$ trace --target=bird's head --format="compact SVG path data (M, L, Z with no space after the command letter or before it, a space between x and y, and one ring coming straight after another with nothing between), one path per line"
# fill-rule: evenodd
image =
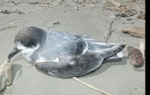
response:
M23 54L24 56L28 56L33 54L36 50L40 48L40 47L44 42L46 38L46 32L43 30L39 28L35 27L29 27L21 29L15 37L14 44L15 42L15 46L11 53L8 55L8 59L10 59L17 55Z

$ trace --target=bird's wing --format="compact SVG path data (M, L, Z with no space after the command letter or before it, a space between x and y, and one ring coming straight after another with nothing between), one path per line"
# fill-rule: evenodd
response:
M96 70L96 69L100 67L103 61L103 57L102 57L98 54L97 53L93 53L87 52L86 54L77 56L64 56L59 59L59 57L57 61L55 60L47 62L40 62L35 64L36 68L41 71L47 74L55 77L66 78L72 77L81 76L85 75L91 72Z
M76 56L86 52L87 43L83 40L82 39L80 36L66 33L56 32L48 32L45 44L35 53L38 53L33 55L38 55L38 60L40 57L40 60L46 60L44 61L50 60L56 57L68 55L70 56L71 55L76 55Z

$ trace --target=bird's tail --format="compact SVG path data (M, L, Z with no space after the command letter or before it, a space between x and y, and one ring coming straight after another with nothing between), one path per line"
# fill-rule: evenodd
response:
M121 44L109 43L104 43L93 41L91 41L87 44L89 45L89 51L99 53L104 59L108 59L106 58L111 59L115 59L123 57L123 53L121 51L126 45L123 44L119 45Z

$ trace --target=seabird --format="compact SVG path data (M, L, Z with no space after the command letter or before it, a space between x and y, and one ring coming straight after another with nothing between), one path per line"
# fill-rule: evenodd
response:
M76 77L83 76L99 68L104 60L106 59L115 58L119 58L123 57L120 54L121 50L126 46L123 44L105 43L97 41L88 37L71 33L60 32L56 32L52 31L47 32L42 29L35 27L27 27L22 29L21 29L15 37L14 44L15 42L15 46L12 52L8 55L8 59L11 60L16 56L23 55L24 59L25 59L30 63L34 65L37 69L47 74L55 77L64 78Z

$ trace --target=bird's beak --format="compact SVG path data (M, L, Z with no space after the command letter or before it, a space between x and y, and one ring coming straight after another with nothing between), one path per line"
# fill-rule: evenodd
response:
M8 58L9 60L19 53L21 50L19 50L16 46L8 56Z

